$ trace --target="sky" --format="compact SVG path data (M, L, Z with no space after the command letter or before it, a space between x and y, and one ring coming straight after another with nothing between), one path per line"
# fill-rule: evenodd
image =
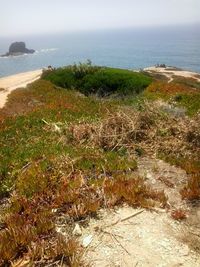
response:
M41 34L67 32L90 30L107 29L133 27L147 27L169 25L194 24L200 23L200 0L0 0L0 37L7 36L30 34Z

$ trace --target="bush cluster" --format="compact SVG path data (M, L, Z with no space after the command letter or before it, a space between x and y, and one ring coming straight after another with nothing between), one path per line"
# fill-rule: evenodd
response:
M70 66L65 67L56 69L51 71L44 71L42 78L48 80L56 85L64 88L71 89L75 89L86 95L95 94L101 97L110 95L114 93L118 95L137 94L144 90L151 82L151 78L141 73L137 73L132 71L126 70L103 67L92 66L90 61L88 63Z

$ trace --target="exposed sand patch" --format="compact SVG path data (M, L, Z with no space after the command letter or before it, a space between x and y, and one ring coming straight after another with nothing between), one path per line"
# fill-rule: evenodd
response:
M121 207L114 210L100 210L99 215L100 221L91 217L88 227L82 229L81 237L79 239L82 244L89 236L91 241L87 247L85 253L85 260L94 267L132 267L136 266L147 267L152 267L156 266L163 267L176 267L180 266L187 267L195 267L200 266L200 259L199 254L192 249L188 240L183 241L182 238L188 235L188 231L185 222L179 222L172 219L170 215L170 210L176 208L183 208L187 210L186 204L181 199L179 192L182 185L187 178L185 171L170 165L161 160L144 158L139 161L138 171L142 177L146 177L146 181L155 189L164 190L169 199L169 211L160 209L155 209L156 212L152 211L142 210L140 214L136 209L126 206ZM187 220L187 223L191 222L191 231L197 233L190 216ZM173 186L166 185L163 181L159 181L159 177L165 178L165 181L169 181ZM195 213L194 217L197 223L198 219ZM199 240L197 240L196 244L199 244ZM193 240L191 236L190 234L190 240Z
M156 67L152 66L154 67L149 67L144 69L144 71L150 72L154 72L162 74L166 76L169 80L168 82L174 81L173 80L173 76L181 76L187 78L192 78L200 82L199 73L188 71L170 68L166 68Z
M180 241L178 237L182 232L183 224L175 221L170 218L169 214L161 211L157 213L153 212L145 211L135 217L128 219L132 215L139 211L130 207L124 206L113 211L107 210L102 210L99 214L100 220L91 219L88 227L83 229L82 235L79 242L83 242L87 237L91 237L91 242L86 249L85 256L85 260L94 267L132 267L136 266L141 267L153 267L157 266L162 267L176 267L180 266L187 267L196 267L200 266L200 262L199 255L192 251L188 245Z
M179 191L187 179L186 171L169 164L164 161L146 157L139 159L138 166L139 175L145 178L146 183L150 184L155 189L164 190L168 198L169 207L166 210L158 208L152 209L152 211L141 209L135 209L125 204L112 210L106 209L101 209L98 213L98 218L90 218L88 223L84 221L77 223L73 231L74 236L76 236L84 248L84 260L92 267L175 267L200 267L200 259L197 247L199 246L199 237L194 238L190 233L191 230L197 236L199 232L196 227L199 225L200 212L199 208L194 210L189 216L189 207L186 202L182 200ZM171 211L175 208L184 208L187 212L188 218L184 221L180 222L171 218ZM69 229L64 219L66 215L65 214L57 228L62 235L66 236Z
M40 78L42 73L42 69L38 69L40 70L31 71L14 75L1 78L0 79L0 88L4 89L5 90L0 90L0 108L1 108L5 105L7 98L8 95L14 90L18 88L25 87L30 83L31 83Z

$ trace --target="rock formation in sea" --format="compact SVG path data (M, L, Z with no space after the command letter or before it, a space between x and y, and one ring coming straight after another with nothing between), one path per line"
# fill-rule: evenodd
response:
M16 56L26 54L32 54L36 51L35 50L26 48L26 44L23 42L15 42L11 44L9 48L9 52L5 53L7 54L1 55L2 57L7 56Z

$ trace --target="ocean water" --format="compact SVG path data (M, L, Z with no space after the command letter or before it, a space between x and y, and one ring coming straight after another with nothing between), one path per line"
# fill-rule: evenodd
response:
M184 69L200 72L200 25L190 26L134 29L112 30L89 32L80 32L63 34L30 36L23 36L16 38L0 38L0 54L7 52L10 44L15 41L25 41L28 48L35 49L36 53L32 55L25 55L14 57L0 58L0 77L46 67L50 65L57 67L85 61L90 58L93 64L130 69L138 69L162 63L172 66L180 67Z

